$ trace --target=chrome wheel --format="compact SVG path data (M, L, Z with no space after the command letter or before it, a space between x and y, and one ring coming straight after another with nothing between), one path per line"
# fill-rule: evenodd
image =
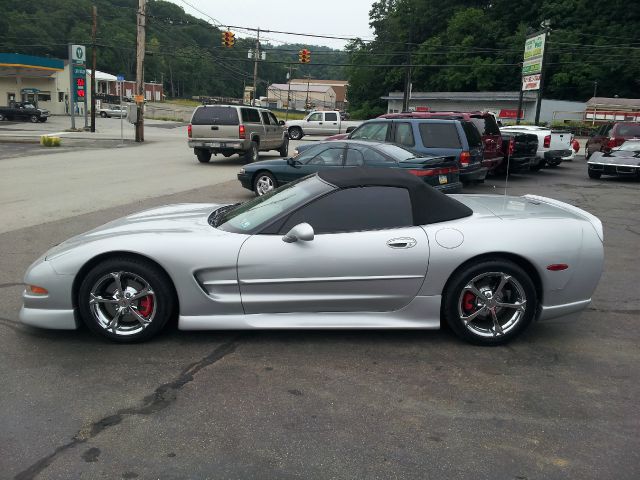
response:
M156 301L155 294L149 283L139 275L125 271L116 271L105 274L96 281L90 290L89 299L89 308L97 324L106 331L118 336L127 336L139 334L151 324L156 314Z
M487 272L476 276L464 285L458 299L458 314L462 323L472 334L482 337L500 337L506 335L517 327L524 318L527 307L527 299L524 288L520 282L513 276L503 272Z
M273 178L268 174L260 174L256 180L255 185L255 190L257 195L261 196L275 189L275 182Z

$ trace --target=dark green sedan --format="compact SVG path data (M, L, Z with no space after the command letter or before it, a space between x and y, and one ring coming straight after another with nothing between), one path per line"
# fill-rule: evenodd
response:
M243 187L253 191L259 196L263 195L279 186L321 170L361 166L384 168L404 169L420 178L428 184L446 193L457 193L463 188L459 178L459 171L454 157L436 157L426 154L422 154L398 145L380 142L347 140L339 141L321 142L306 149L296 157L284 159L270 159L249 164L240 170L238 177Z

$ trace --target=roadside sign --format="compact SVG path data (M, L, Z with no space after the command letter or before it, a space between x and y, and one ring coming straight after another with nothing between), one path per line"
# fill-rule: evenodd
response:
M84 66L80 66L74 65L72 69L72 76L73 80L72 87L74 95L75 102L84 102L86 97L86 69Z
M125 80L124 75L117 75L117 81L119 82L123 82Z
M86 47L81 45L72 45L71 49L72 59L73 64L79 64L84 65L86 61Z
M527 39L526 39L525 43L524 58L525 61L530 60L536 58L540 58L543 56L545 43L545 34L543 33Z
M142 95L135 95L134 98L135 103L143 103L144 101L144 96Z
M522 91L540 90L540 84L541 74L536 74L534 75L522 76Z
M541 72L542 68L542 57L536 58L529 60L523 62L522 75L524 76L536 74Z

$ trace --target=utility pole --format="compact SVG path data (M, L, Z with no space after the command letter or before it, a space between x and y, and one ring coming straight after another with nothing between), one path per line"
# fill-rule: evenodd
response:
M310 74L308 74L307 76L306 74L307 82L307 87L305 105L305 110L308 108L309 100L310 79Z
M143 116L144 108L144 67L145 45L146 9L146 0L139 0L139 8L137 14L137 34L136 57L136 90L137 96L136 100L137 106L137 116L135 134L135 142L144 142L144 120Z
M408 38L407 49L407 64L405 76L405 85L403 95L403 106L402 111L405 112L409 111L410 96L411 84L411 68L412 58L411 51L412 29L413 23L410 10L409 8L408 12L409 24Z
M254 53L254 62L253 85L253 91L252 106L255 106L255 102L257 93L257 81L258 67L258 63L260 56L260 42L259 44L260 30L258 26L257 32L256 47Z
M289 120L288 119L288 115L290 107L291 97L291 86L292 74L292 70L294 70L290 64L288 68L288 84L287 103L287 107L285 117L285 121Z
M543 89L545 77L546 63L548 55L548 37L550 29L550 21L546 19L543 23L544 29L544 38L545 38L541 69L540 76L540 86L538 90L538 96L536 108L535 121L535 125L539 125L539 121L542 101Z
M96 45L97 23L97 8L94 4L92 8L92 59L91 82L91 132L95 132L96 110L96 74L95 76L97 59Z
M516 125L520 125L520 120L522 109L524 91L523 90L523 80L522 75L523 63L519 63L519 72L520 84L518 104L516 116Z

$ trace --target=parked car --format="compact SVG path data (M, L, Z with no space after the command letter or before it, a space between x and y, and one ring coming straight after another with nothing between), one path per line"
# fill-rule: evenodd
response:
M290 139L297 140L301 139L304 135L321 135L325 136L343 133L350 127L355 127L360 125L362 121L349 121L342 118L341 112L337 111L311 111L303 120L291 120L286 122L286 125Z
M28 120L33 123L46 122L50 114L48 110L39 108L28 102L16 102L12 106L4 107L0 107L0 121L7 120Z
M570 132L555 130L542 126L520 125L501 127L500 132L518 132L531 133L537 135L538 139L538 147L537 156L539 160L539 164L533 169L539 169L546 165L553 167L560 165L564 158L571 158L574 154L572 147L573 136Z
M364 166L368 167L405 170L421 179L426 183L446 193L459 192L462 186L459 180L459 170L454 157L439 157L419 153L401 146L387 143L346 140L348 141L325 142L316 143L294 158L284 159L272 159L253 163L241 169L237 177L244 188L254 191L256 195L261 196L282 185L322 170L339 170L349 167Z
M502 145L501 151L505 157L496 172L497 173L515 172L520 171L539 170L538 166L540 162L536 156L538 148L538 136L534 134L519 132L508 132L504 131L501 133Z
M569 204L538 196L508 197L493 195L444 195L409 173L395 169L350 168L322 171L240 205L186 204L158 207L116 220L53 247L31 265L24 276L23 304L19 316L21 323L42 328L75 329L84 324L94 333L115 342L137 342L151 339L175 319L183 330L230 329L359 329L384 328L437 329L445 322L461 339L481 345L496 345L512 341L532 323L575 314L587 308L601 276L604 261L602 223L594 216Z
M259 151L277 150L282 158L288 155L289 138L283 121L279 121L272 112L267 109L255 107L232 105L207 105L198 107L194 110L188 129L188 146L194 150L199 162L206 163L210 161L212 155L220 153L226 157L237 153L244 157L245 162L254 162L259 160Z
M587 160L596 152L607 152L623 144L626 140L634 138L640 138L640 123L634 122L611 122L602 125L587 141L585 149Z
M626 141L622 144L606 152L595 151L588 160L588 176L593 179L598 179L603 175L640 178L640 140L631 139Z
M99 115L103 118L113 117L117 117L119 118L127 116L127 108L123 107L119 105L112 105L103 107L98 110Z
M482 165L492 172L500 167L503 158L501 134L494 115L488 112L475 111L471 112L439 111L431 111L427 112L416 112L385 114L378 118L429 118L452 119L459 119L473 123L478 130L481 136L483 144L483 158Z

